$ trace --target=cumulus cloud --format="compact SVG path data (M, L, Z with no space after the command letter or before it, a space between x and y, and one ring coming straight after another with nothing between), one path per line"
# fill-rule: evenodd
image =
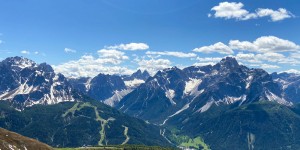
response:
M97 51L98 54L101 59L102 63L107 63L116 64L114 65L119 64L123 61L129 59L129 57L124 54L126 53L116 50L114 50L102 49Z
M70 48L66 48L63 50L67 53L76 53L76 50Z
M62 73L63 74L69 77L77 78L78 77L93 77L99 74L99 73L110 74L129 74L133 73L133 70L129 69L130 68L120 66L121 63L130 58L124 54L126 53L116 50L106 49L102 49L97 51L98 55L98 57L94 57L93 55L83 55L79 60L75 60L71 61L55 66L53 66L56 72Z
M143 70L147 70L151 75L154 75L157 71L162 70L166 68L170 68L172 63L171 62L170 60L166 59L156 59L150 58L152 59L147 59L141 58L143 59L136 58L135 60L138 64L139 65L139 69Z
M280 53L275 53L272 52L268 53L257 54L251 53L239 53L235 56L238 61L245 62L253 64L253 63L260 64L266 62L281 64L285 64L296 65L300 64L300 61L296 59L285 55Z
M290 12L283 8L279 8L278 10L266 9L260 8L258 9L257 9L256 13L258 17L270 17L273 22L282 20L293 17L295 16Z
M221 42L220 42L213 44L214 45L199 47L201 48L196 48L192 51L196 52L209 53L213 53L228 54L232 54L234 53L232 49L228 46Z
M300 70L292 69L287 70L279 73L287 72L286 73L300 74Z
M290 53L290 57L293 58L300 59L300 52L296 52L294 53Z
M237 50L241 50L257 52L261 53L272 52L280 52L295 51L300 49L300 46L288 40L277 38L279 37L271 36L264 36L257 38L255 41L251 42L247 41L231 40L229 43L229 47L232 49Z
M247 41L231 40L230 39L229 45L231 49L240 50L245 50L252 51L258 49L252 42Z
M79 60L75 60L64 63L53 67L55 71L63 74L66 76L75 78L82 77L93 77L99 74L99 73L110 74L131 74L135 71L129 69L125 67L110 65L107 63L111 63L114 58L113 59L108 61L107 58L95 58L94 56L90 55L83 55ZM117 63L112 63L115 64Z
M194 53L186 53L182 52L170 51L157 52L151 51L147 51L146 54L149 55L161 55L172 56L182 58L192 58L198 56Z
M240 62L244 64L251 65L255 65L259 67L263 64L262 67L269 69L275 69L281 65L282 64L288 64L294 66L300 66L300 46L291 41L283 39L273 36L262 36L253 41L248 41L230 40L227 46L223 43L219 42L213 45L208 46L204 46L199 48L194 49L194 51L206 53L218 52L222 54L226 54L229 56L233 56ZM212 59L217 60L221 58L200 58L195 59L199 61L196 65L211 64L217 62ZM274 66L265 65L270 63ZM274 64L279 65L279 66L275 66ZM233 54L235 51L235 55Z
M271 52L269 53L257 54L255 57L256 59L270 62L280 62L282 60L286 59L286 55L285 57L283 54Z
M193 64L195 66L203 66L210 65L214 65L222 60L222 57L197 57L196 60L199 61Z
M197 57L196 60L198 60L200 62L220 62L222 59L222 57Z
M213 8L210 10L215 12L213 15L216 18L232 19L241 20L246 20L265 17L270 17L273 22L279 21L282 20L293 17L295 16L290 12L287 10L283 8L279 8L278 10L275 10L267 8L259 8L254 12L249 12L248 10L244 9L244 4L240 2L222 2L218 5L213 7ZM213 16L211 14L210 13L209 17Z
M201 66L214 65L217 63L215 62L197 62L192 65L194 66Z
M26 54L26 55L30 54L30 52L26 50L22 50L21 53L22 54Z
M280 68L280 67L276 65L266 64L262 64L259 66L263 69L276 69Z
M243 3L239 2L240 3L232 2L222 2L217 6L215 6L210 10L215 11L214 17L218 18L233 19L241 20L245 20L253 18L256 18L256 15L252 13L249 13L247 10L243 9L244 5Z
M126 44L122 44L113 46L108 46L105 48L110 49L126 50L134 51L139 50L145 50L149 49L149 46L145 43L130 43Z

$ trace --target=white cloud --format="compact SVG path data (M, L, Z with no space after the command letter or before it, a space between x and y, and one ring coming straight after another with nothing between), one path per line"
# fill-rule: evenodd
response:
M147 70L151 75L154 75L157 71L162 70L166 68L170 68L171 64L172 64L170 60L166 59L151 59L145 60L147 59L142 59L136 58L136 60L135 60L138 64L139 65L139 69L143 70Z
M220 62L222 59L222 57L197 57L196 60L198 60L200 62Z
M218 6L214 6L211 10L215 11L214 17L215 16L217 18L234 19L241 20L245 20L253 18L256 18L256 15L254 14L249 13L247 10L243 9L244 5L243 3L239 2L240 3L232 2L220 2Z
M199 61L193 64L195 66L203 66L210 65L214 65L222 60L222 57L198 57L195 59Z
M299 45L297 45L293 42L287 40L281 39L277 37L273 36L262 36L254 41L253 44L257 46L259 51L271 51L276 52L293 51L298 50L300 47Z
M63 50L67 53L76 53L76 50L70 48L66 48Z
M215 62L196 62L198 63L194 63L193 66L201 66L214 65L217 63Z
M279 8L278 10L267 9L259 8L256 12L259 17L265 17L269 16L273 22L282 20L293 17L295 16L290 12L283 8Z
M290 56L291 58L300 59L300 52L296 52L294 53L290 53Z
M300 64L300 61L294 58L289 57L284 55L285 54L271 52L269 53L256 54L250 53L239 53L235 56L238 61L251 63L252 65L253 63L260 64L266 62L268 62L280 64L286 64L295 65Z
M251 42L247 41L231 40L229 43L229 47L235 50L243 50L257 52L261 53L276 52L280 52L295 51L300 49L300 46L295 44L295 43L288 40L277 38L279 37L271 36L264 36L257 38L255 41Z
M280 68L280 67L276 65L266 64L262 64L259 66L263 69L276 69Z
M149 46L145 43L130 43L126 44L122 44L113 46L108 46L105 48L110 49L126 50L134 51L137 50L145 50L149 49Z
M248 41L231 40L230 40L229 43L229 47L236 50L245 50L252 51L257 49L257 47L252 43Z
M102 62L100 63L105 63L116 64L114 65L119 64L123 61L129 59L128 56L126 56L124 52L119 51L115 50L102 49L97 51L99 56L102 59L98 60Z
M120 66L121 63L130 58L124 54L126 53L117 50L109 49L102 49L97 51L98 57L95 57L91 55L82 55L80 59L67 62L53 67L55 71L63 74L68 77L78 78L79 77L93 77L99 74L99 73L110 74L123 74L121 75L128 74L132 74L134 71L126 67L124 67Z
M256 59L270 62L280 62L282 60L286 59L286 55L285 57L283 54L271 52L269 53L257 54L255 57Z
M22 50L21 53L22 54L26 54L26 55L30 54L30 52L26 50Z
M214 45L199 47L201 48L196 48L192 51L196 52L209 53L213 53L228 54L232 54L234 53L232 49L223 43L221 42L217 42L219 43L215 43Z
M300 70L292 69L287 70L279 73L287 72L286 73L300 74Z
M251 53L245 53L247 54L243 53L239 53L235 56L238 61L253 63L262 63L262 61L257 59L255 54Z
M40 53L37 51L35 51L34 54L38 55Z
M146 54L149 55L164 55L177 57L182 58L190 58L198 56L194 53L187 53L172 51L155 52L153 51L147 51Z
M233 19L240 20L246 20L265 17L270 17L273 22L282 20L293 17L295 16L290 12L283 8L279 8L278 10L274 10L266 8L258 8L255 12L251 13L247 10L243 8L244 6L244 4L240 2L222 2L217 6L215 6L210 10L215 11L214 17L217 18ZM212 16L207 16L210 17Z
M230 40L228 45L222 44L224 43L219 42L213 45L208 46L204 46L199 48L194 49L194 51L206 53L218 52L222 54L227 54L228 56L232 56L236 58L240 62L247 65L254 64L259 64L257 65L263 64L272 63L273 66L263 65L263 67L268 68L274 68L278 67L282 64L288 64L294 66L300 66L300 46L291 41L283 39L273 36L263 36L258 38L252 42L248 41ZM195 59L200 63L195 65L202 65L209 61L209 64L217 62L211 58L203 58L199 57ZM239 52L235 55L231 55L235 52L232 51ZM214 59L219 59L218 57ZM280 65L276 67L275 65Z
M107 63L118 64L110 62L115 58L111 58L111 60L106 60L109 58L95 58L94 56L90 55L83 55L79 60L75 60L64 63L57 66L53 66L53 67L55 71L63 74L68 77L78 78L79 77L93 77L99 74L99 73L110 74L131 74L135 71L129 69L129 68L119 66L111 65Z

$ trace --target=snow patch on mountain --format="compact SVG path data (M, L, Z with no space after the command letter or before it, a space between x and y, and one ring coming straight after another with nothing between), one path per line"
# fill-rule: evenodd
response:
M163 125L172 117L179 114L190 107L190 104L194 101L196 97L194 98L188 103L181 108L181 109L177 111L173 114L169 116L164 120L162 124L159 125ZM203 93L204 91L205 90L201 90L200 93Z
M27 83L28 80L26 80L23 84L19 84L21 85L15 89L10 91L8 90L2 94L0 95L0 99L5 100L14 98L16 95L21 94L30 94L28 93L32 92L36 90L36 86L35 88L32 86L28 86Z
M29 67L37 67L36 63L35 63L32 61L25 58L20 58L20 60L16 61L15 60L11 66L13 67L17 67L21 69L23 69Z
M269 91L266 91L265 94L267 98L269 101L273 101L283 105L291 106L294 104L291 102L286 101L284 98L282 98L279 97L273 93Z
M121 99L128 94L134 90L130 89L124 89L126 90L117 91L113 92L116 93L111 97L103 101L104 103L108 105L113 107L119 102L120 102Z
M198 110L196 111L202 113L208 110L212 105L212 104L216 103L214 101L210 101L208 102Z
M85 84L86 91L90 91L89 90L91 86L91 82L93 78L89 78Z
M170 89L166 91L165 94L168 99L169 99L172 104L172 105L176 105L176 103L173 99L175 96L175 91L171 89Z
M246 80L246 88L247 90L250 86L253 79L253 76L251 74Z
M198 90L198 86L201 84L202 80L200 79L191 79L185 83L185 87L184 92L185 95L193 95L195 96L199 94Z
M239 97L226 96L223 100L226 104L232 104L238 101L244 101L246 99L246 95L243 95Z

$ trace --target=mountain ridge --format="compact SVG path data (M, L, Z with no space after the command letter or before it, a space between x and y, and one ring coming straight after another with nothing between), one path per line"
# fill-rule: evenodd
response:
M239 65L235 59L230 57L222 59L218 64L212 66L194 67L187 67L182 70L175 67L159 71L153 77L148 79L146 83L124 97L120 102L117 108L126 113L145 120L152 120L153 123L164 124L169 118L192 108L194 113L199 112L203 112L207 110L213 105L219 105L236 103L237 105L241 105L262 100L274 101L284 105L292 105L292 102L287 101L282 95L282 89L267 72L261 69L250 69L242 65ZM154 108L160 110L156 115ZM142 93L139 91L147 91L146 93ZM153 106L149 104L153 102ZM154 95L150 93L156 93Z

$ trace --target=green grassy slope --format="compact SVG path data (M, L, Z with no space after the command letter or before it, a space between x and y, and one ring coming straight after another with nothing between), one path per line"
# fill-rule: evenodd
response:
M2 127L22 134L29 137L37 139L54 147L78 147L86 145L116 145L124 143L129 144L157 145L164 146L169 146L169 144L160 134L159 128L156 126L148 124L141 120L133 118L123 114L116 110L96 101L84 102L76 103L78 102L69 102L46 106L44 105L35 105L20 112L13 109L5 101L0 101L0 127Z

